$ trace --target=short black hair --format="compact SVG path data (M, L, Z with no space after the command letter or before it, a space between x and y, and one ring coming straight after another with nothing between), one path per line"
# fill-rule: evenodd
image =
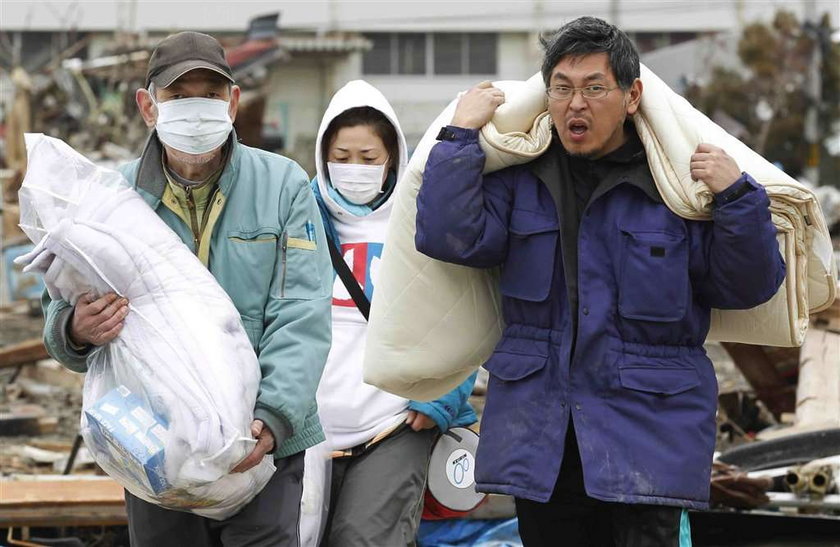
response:
M540 41L545 51L542 67L542 73L545 85L549 86L549 82L553 69L566 56L578 57L593 53L607 53L610 66L616 78L617 84L626 91L640 75L640 64L638 51L627 35L615 26L599 18L586 16L571 21L547 37L541 37Z
M385 114L372 106L361 106L345 110L331 121L324 133L321 143L322 160L326 166L329 149L334 138L340 129L349 127L364 126L371 127L373 131L382 141L385 148L389 155L389 162L392 167L399 165L400 160L398 134L395 127Z

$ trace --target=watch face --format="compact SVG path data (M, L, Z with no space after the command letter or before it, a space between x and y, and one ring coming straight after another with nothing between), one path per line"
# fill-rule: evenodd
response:
M442 127L436 138L438 140L447 140L451 141L455 139L455 135L452 131L445 127Z

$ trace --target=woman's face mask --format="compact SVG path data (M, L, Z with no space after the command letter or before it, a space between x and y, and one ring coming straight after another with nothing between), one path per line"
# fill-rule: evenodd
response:
M374 131L372 127L365 125L340 128L329 148L327 167L331 184L342 196L352 203L362 205L370 203L383 192L382 188L387 176L388 156L382 140Z
M205 154L219 147L225 142L234 126L229 114L230 103L224 100L203 98L185 98L159 102L155 101L153 89L150 89L150 95L157 108L156 128L158 137L164 144L176 150L193 155Z
M352 203L359 205L364 205L370 203L381 193L386 174L386 163L379 165L372 165L328 162L327 166L331 183L342 196Z

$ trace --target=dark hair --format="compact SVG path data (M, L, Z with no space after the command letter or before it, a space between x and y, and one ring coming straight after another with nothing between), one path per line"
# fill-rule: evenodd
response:
M615 26L597 18L587 16L576 19L564 25L549 37L541 37L540 41L545 51L542 67L542 74L545 83L548 87L553 68L566 56L577 57L593 53L607 52L610 66L615 76L617 84L626 91L640 75L639 55L634 45L627 35Z
M326 165L330 144L340 129L349 127L364 126L371 127L373 131L382 141L389 156L389 162L392 167L398 165L400 161L397 131L392 123L381 111L369 106L355 107L345 110L331 121L324 133L321 143L322 160Z

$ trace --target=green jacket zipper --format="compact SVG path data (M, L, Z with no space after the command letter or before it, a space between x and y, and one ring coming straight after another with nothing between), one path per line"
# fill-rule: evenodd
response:
M194 198L192 192L192 188L186 186L185 190L190 217L191 225L191 229L193 234L194 248L194 254L198 255L199 251L200 235L200 229L198 224L196 208Z
M287 261L288 233L284 232L281 237L281 283L280 294L281 298L285 298L285 285L286 281Z
M187 199L187 203L190 215L191 229L193 234L194 248L194 253L197 257L200 253L200 242L209 220L212 207L219 192L218 187L213 193L208 200L206 204L204 214L200 226L197 217L197 209L191 187L185 187L185 191Z

